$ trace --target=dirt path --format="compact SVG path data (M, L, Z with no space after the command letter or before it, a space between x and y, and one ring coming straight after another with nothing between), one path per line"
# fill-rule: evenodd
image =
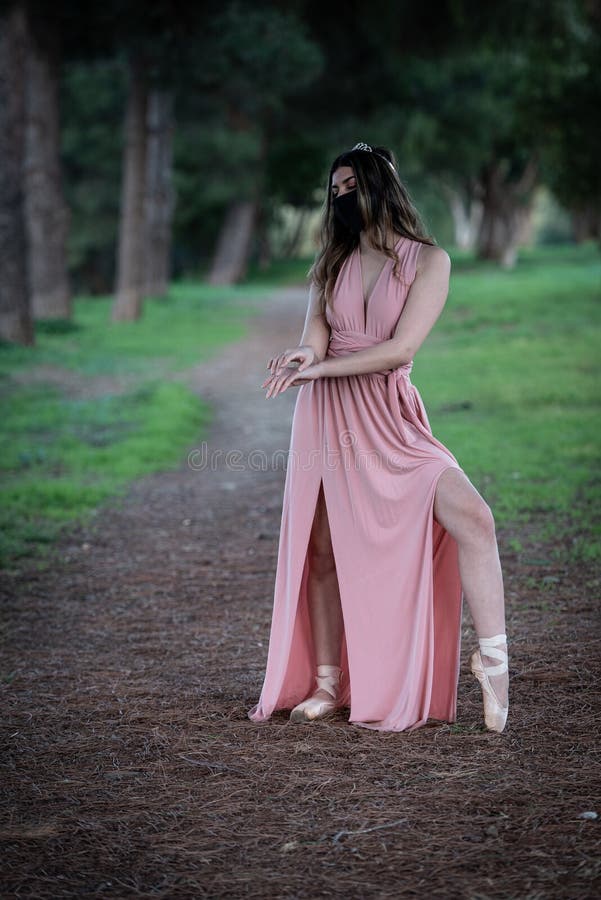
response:
M314 898L329 895L344 897L589 898L600 892L599 820L581 814L601 812L596 772L599 714L598 570L580 565L571 570L550 564L545 547L529 547L527 565L508 549L509 534L498 532L507 596L512 673L510 725L502 737L482 731L480 691L466 664L474 633L466 616L457 726L429 726L411 734L378 733L348 726L343 713L329 723L293 727L283 711L265 725L253 725L245 714L258 698L266 659L285 468L295 390L268 402L261 387L268 355L298 341L305 312L305 290L288 290L266 300L264 314L252 320L251 334L190 374L195 389L217 406L202 468L183 462L179 470L142 479L133 486L125 501L101 512L93 527L76 528L61 543L53 570L4 579L2 872L0 893L4 897Z

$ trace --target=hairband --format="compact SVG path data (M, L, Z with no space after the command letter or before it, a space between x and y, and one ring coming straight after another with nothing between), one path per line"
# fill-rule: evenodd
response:
M350 152L357 150L369 152L374 153L374 155L378 156L388 163L392 170L396 172L396 171L392 163L384 156L376 151L369 145L363 142L359 142L352 148Z

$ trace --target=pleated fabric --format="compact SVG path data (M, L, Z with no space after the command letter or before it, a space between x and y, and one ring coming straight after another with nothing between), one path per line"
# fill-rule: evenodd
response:
M274 711L291 709L315 690L316 663L308 608L308 543L321 481L326 503L344 622L344 635L339 663L343 670L340 706L349 708L349 724L381 731L413 730L432 719L454 723L456 715L462 597L456 542L433 516L436 482L447 468L461 468L454 455L433 435L422 398L410 379L413 361L397 368L369 374L322 378L299 387L293 417L282 509L270 637L264 680L259 700L247 713L252 722L268 721ZM386 261L364 308L359 247L346 258L337 278L332 310L326 313L331 332L327 356L349 354L392 337L413 282L421 243L402 237L394 248L401 261L401 279L393 275L393 260Z

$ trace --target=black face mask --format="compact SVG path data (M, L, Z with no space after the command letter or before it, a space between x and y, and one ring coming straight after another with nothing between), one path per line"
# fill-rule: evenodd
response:
M359 208L357 190L355 189L344 194L336 196L333 200L334 213L346 228L354 234L358 234L365 226L361 212Z

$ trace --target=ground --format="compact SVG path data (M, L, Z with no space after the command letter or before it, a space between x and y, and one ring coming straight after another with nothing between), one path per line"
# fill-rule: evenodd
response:
M200 440L178 470L140 479L124 501L105 506L91 525L73 527L60 541L51 568L3 576L3 713L2 896L36 897L291 898L342 897L589 898L600 892L598 753L599 701L598 567L554 562L550 547L533 541L525 528L497 531L505 584L511 673L509 722L502 736L483 731L480 687L467 666L475 635L465 611L457 724L431 724L412 733L379 733L349 725L342 710L333 720L293 726L283 710L263 725L250 722L246 713L259 697L266 660L285 469L295 389L269 401L260 387L270 355L298 342L305 311L304 291L292 289L274 294L251 324L250 335L190 372L191 384L216 410L203 458ZM527 549L519 554L509 548L513 536Z

